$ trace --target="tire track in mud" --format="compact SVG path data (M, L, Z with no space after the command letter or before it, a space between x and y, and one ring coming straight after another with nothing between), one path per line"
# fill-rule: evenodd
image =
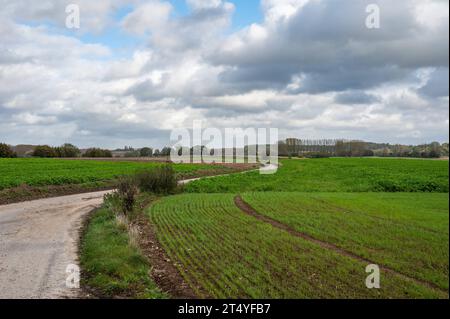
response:
M287 232L293 236L298 237L316 244L325 249L331 250L339 254L356 260L363 263L379 265L380 269L392 274L394 274L406 280L415 282L415 283L423 285L435 290L448 294L448 290L442 288L433 283L423 280L415 278L383 265L353 253L329 242L323 241L313 237L305 233L298 231L293 228L270 217L261 214L254 209L251 205L244 201L240 195L236 195L234 199L235 204L242 212L270 225L274 227Z

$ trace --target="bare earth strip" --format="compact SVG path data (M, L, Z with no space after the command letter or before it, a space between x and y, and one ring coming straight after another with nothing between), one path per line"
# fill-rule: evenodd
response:
M101 205L103 201L103 197L108 191L97 192L38 200L22 203L0 206L0 298L64 298L77 297L77 289L73 290L66 287L66 267L71 264L78 265L78 248L79 232L83 218L90 212Z
M289 226L262 214L258 213L253 207L243 200L241 196L237 195L234 200L237 207L245 213L259 220L270 224L274 227L285 231L294 236L299 237L314 243L324 248L332 250L342 255L370 264L378 264L375 262L364 258L351 252L341 248L331 243L317 239L305 233L300 232L294 229ZM413 281L419 283L428 287L448 294L448 291L444 290L432 283L415 278L413 278L397 271L380 264L380 268L387 272L392 273L407 280Z
M198 299L198 297L193 289L187 284L182 276L175 266L174 261L170 260L157 238L154 227L146 216L140 216L136 224L139 230L140 235L139 240L139 246L143 253L149 260L152 267L151 274L153 279L161 290L166 293L172 298L177 299ZM203 289L200 287L195 287L199 290Z

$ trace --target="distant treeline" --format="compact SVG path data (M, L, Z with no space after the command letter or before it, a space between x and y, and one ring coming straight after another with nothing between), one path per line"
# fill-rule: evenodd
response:
M280 156L321 157L329 157L333 156L344 157L370 157L374 156L381 157L400 157L423 158L437 158L449 155L449 143L441 144L437 142L415 146L411 145L396 145L377 143L373 143L356 140L334 140L330 139L314 140L306 140L290 138L285 141L279 141L279 152Z
M129 158L142 157L161 157L166 156L164 157L170 156L171 150L173 150L169 147L165 147L160 150L159 149L155 149L148 147L146 147L138 149L133 148L133 147L128 146L123 149L117 149L113 151L113 154L117 156Z
M330 157L399 157L422 158L436 158L449 156L449 144L445 143L441 144L437 142L420 145L409 145L374 143L355 140L331 139L302 139L290 138L286 140L278 142L278 152L280 156L317 158ZM46 145L32 146L32 150L26 153L22 153L16 152L14 148L4 143L0 143L0 158L11 158L21 156L29 157L54 158L75 158L79 157L98 158L125 157L125 158L138 157L169 157L173 148L165 147L160 150L147 147L136 149L128 146L123 149L117 149L113 151L99 148L92 148L85 150L81 150L77 147L71 144L65 144L58 147L54 147ZM191 148L179 148L177 151L179 155L184 154L190 154L192 159L195 155L222 155L230 153L231 149L208 149L204 146L196 146ZM234 156L238 157L242 155L246 157L250 154L257 154L258 146L246 146L245 148L232 150ZM266 153L269 153L270 146L266 145Z
M88 157L113 157L112 152L108 150L97 148L92 148L88 149L83 152L77 147L71 144L65 144L58 147L54 147L47 145L40 145L33 147L33 150L26 154L21 156L29 157L50 158L67 158ZM18 157L17 154L12 147L6 144L0 144L0 157L6 158L7 157Z
M36 146L34 150L31 154L33 157L48 158L71 158L84 157L105 158L109 158L113 157L111 151L109 150L97 148L92 148L88 149L83 152L77 147L71 144L65 144L58 147L53 147L46 145L42 145Z

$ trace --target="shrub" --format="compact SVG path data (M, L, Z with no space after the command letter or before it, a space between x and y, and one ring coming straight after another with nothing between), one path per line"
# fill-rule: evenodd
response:
M17 157L17 155L9 145L2 143L0 143L0 158L13 158Z
M117 192L121 201L122 210L125 215L133 211L135 202L135 198L137 194L138 189L137 188L136 183L134 178L129 176L124 176L119 178L117 185Z
M311 152L304 155L306 156L304 157L313 159L324 158L329 158L331 155L329 153L321 152Z
M145 147L140 150L140 156L143 157L152 157L153 155L153 149L148 147Z
M112 158L113 156L111 151L103 149L97 148L89 148L83 155L83 157L102 158Z
M57 157L66 158L74 158L79 156L81 152L77 147L71 144L65 144L61 146L54 149L57 155Z
M175 173L171 165L165 165L149 170L150 169L142 170L137 172L136 177L137 183L141 191L154 193L159 194L166 194L173 193L177 186L177 182L176 178Z
M51 158L58 157L58 155L55 149L47 145L41 145L36 147L32 155L32 156L36 157L47 158Z

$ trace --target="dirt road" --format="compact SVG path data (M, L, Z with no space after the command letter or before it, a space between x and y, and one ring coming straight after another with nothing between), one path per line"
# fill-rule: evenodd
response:
M64 298L79 297L79 289L73 289L66 287L66 279L69 274L65 272L69 265L78 265L78 247L80 230L83 221L83 217L103 203L103 196L110 191L99 192L51 198L0 206L0 299L19 298ZM196 178L188 180L180 181L179 184L186 184L202 178ZM218 176L202 177L205 178L213 178ZM247 173L253 170L241 172Z
M0 206L0 298L64 298L77 297L78 289L71 289L66 287L66 279L68 275L66 271L67 266L73 264L78 266L78 258L77 253L79 232L84 216L103 203L103 195L108 192L99 192L45 199L8 205Z

